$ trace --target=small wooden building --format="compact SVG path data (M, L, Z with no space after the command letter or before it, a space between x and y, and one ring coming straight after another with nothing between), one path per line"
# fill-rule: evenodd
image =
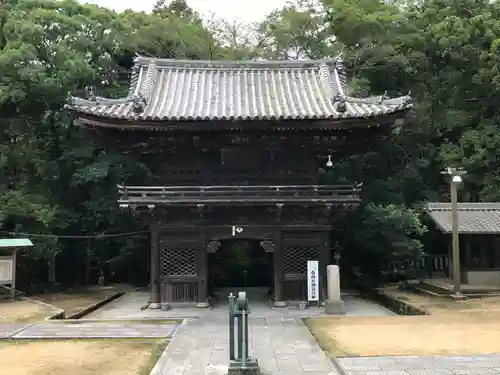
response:
M17 251L24 248L33 246L32 242L26 238L7 238L5 239L0 239L0 285L10 285L10 290L11 298L15 300L16 294L16 277L17 255Z
M408 96L391 99L382 96L359 99L349 96L344 66L341 60L319 61L186 61L139 57L135 61L128 96L122 99L90 98L73 98L71 107L76 123L94 136L147 163L153 171L154 181L133 185L127 183L119 187L119 206L141 214L149 222L151 250L151 307L158 307L160 302L191 302L206 307L210 271L207 259L228 238L253 238L259 240L264 251L271 253L273 260L272 294L275 306L285 306L287 301L306 300L306 260L316 259L320 262L321 299L325 299L326 266L330 261L330 232L338 214L359 203L359 184L342 181L328 186L322 178L324 170L337 155L356 144L366 144L388 133L394 124L400 124L411 104Z
M491 286L500 287L500 203L458 203L458 226L460 245L461 280L465 284L480 286ZM445 263L448 267L445 276L452 277L452 232L451 203L429 203L426 208L426 213L435 224L437 229L446 237L447 245L447 255L448 259Z

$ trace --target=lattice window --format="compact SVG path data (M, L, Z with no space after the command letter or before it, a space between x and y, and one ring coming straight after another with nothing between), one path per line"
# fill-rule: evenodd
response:
M285 274L301 274L305 275L307 271L307 260L318 260L320 251L320 245L315 246L299 247L286 247L284 253L284 266Z
M162 275L175 276L193 276L197 275L197 253L196 249L190 248L165 248L161 249L160 262L161 260L161 271Z

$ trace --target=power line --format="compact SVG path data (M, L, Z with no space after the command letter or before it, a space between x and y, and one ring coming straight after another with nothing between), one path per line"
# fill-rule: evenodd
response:
M143 231L129 232L124 233L106 234L84 235L60 235L44 234L40 234L20 232L0 231L2 233L18 236L35 237L51 238L70 239L99 239L116 237L120 237L133 236L139 234L148 233L148 231L144 230Z

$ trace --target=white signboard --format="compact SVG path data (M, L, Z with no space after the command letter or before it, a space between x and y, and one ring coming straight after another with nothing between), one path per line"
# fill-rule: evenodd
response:
M307 287L308 301L319 301L319 275L318 270L319 268L317 260L311 260L307 262Z
M0 260L0 282L11 282L12 280L12 269L13 261L11 260Z

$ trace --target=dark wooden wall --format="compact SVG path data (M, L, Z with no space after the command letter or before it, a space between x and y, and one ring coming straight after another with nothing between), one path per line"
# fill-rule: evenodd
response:
M355 131L341 131L322 133L309 131L279 132L223 132L177 133L142 131L125 131L111 130L101 131L108 145L118 145L122 152L147 164L154 174L153 181L148 181L148 185L191 185L198 186L221 185L305 185L327 183L322 178L320 169L325 167L328 155L332 155L334 161L360 149L366 149L374 140L374 132L359 129Z
M335 176L335 182L324 175L328 155L332 156L333 163L361 150L365 152L377 143L377 137L384 134L372 129L316 131L311 130L275 131L250 131L253 124L249 122L243 125L250 130L244 132L230 131L169 132L140 130L126 131L115 129L99 130L96 134L109 148L117 148L123 153L148 165L153 175L150 181L123 181L128 185L152 186L275 185L305 185L332 184L343 182L343 176ZM161 233L156 232L151 242L152 266L156 271L152 274L152 301L202 302L207 298L207 244L215 238L214 234L207 234L204 228L217 225L229 228L233 225L264 226L268 232L259 235L262 240L271 238L274 243L274 292L279 301L305 299L306 281L305 267L307 260L316 259L320 261L320 275L324 288L326 279L326 268L330 255L330 227L334 218L344 209L341 202L337 207L327 204L321 206L304 204L296 205L271 204L259 207L249 204L245 207L206 207L202 204L192 207L152 206L155 211L154 220L151 212L146 213L147 220L155 223L150 227L165 228ZM190 228L191 233L179 233L177 228L180 224ZM328 229L315 230L314 226L326 226ZM281 229L270 229L277 224Z

